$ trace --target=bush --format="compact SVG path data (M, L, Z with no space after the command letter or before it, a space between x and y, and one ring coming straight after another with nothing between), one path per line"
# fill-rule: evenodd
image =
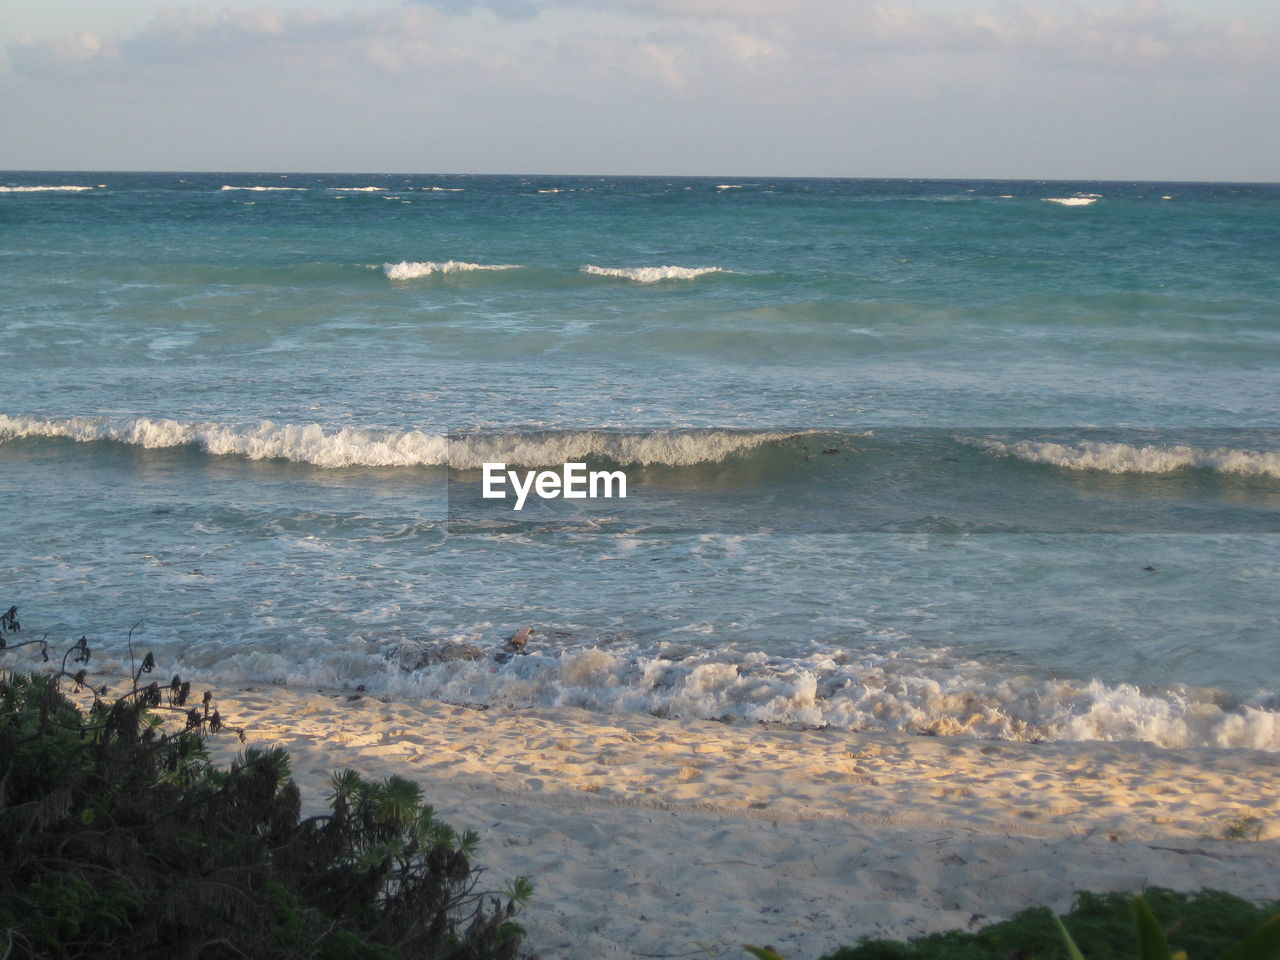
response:
M83 637L51 674L0 674L0 958L208 958L278 957L323 960L395 960L406 956L447 960L512 960L523 933L512 919L532 888L522 877L502 899L479 890L480 871L470 861L478 840L472 832L457 834L423 803L419 786L399 777L373 783L350 771L335 775L330 814L304 819L285 751L249 748L226 770L209 763L203 738L224 728L208 693L198 707L187 706L191 686L176 676L167 686L139 682L155 666L148 655L127 694L112 699L89 686L84 670L68 673L66 661L88 662L89 646ZM0 619L0 644L19 628L13 608ZM180 721L166 726L165 713Z
M904 941L870 940L833 951L821 960L1029 960L1068 960L1070 954L1055 913L1044 907L1022 911L1007 921L991 924L975 932L947 931ZM1188 895L1159 887L1146 889L1143 898L1162 927L1168 931L1168 939L1193 960L1209 960L1221 956L1274 915L1277 905L1261 907L1222 891L1204 890ZM1130 893L1077 893L1071 911L1062 918L1063 926L1088 960L1132 960L1134 953L1134 912Z

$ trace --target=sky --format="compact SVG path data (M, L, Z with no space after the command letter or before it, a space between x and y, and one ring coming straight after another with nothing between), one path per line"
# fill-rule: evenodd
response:
M1280 5L1271 0L409 0L266 0L229 6L148 0L0 0L0 169L398 172L1280 181Z

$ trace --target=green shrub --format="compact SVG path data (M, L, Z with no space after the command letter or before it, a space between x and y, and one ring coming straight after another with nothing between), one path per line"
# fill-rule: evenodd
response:
M1135 921L1140 917L1141 960L1178 960L1178 954L1161 954L1151 946L1156 929L1191 960L1269 960L1280 955L1280 919L1273 918L1280 904L1261 907L1223 891L1203 890L1186 895L1165 888L1149 888L1141 898L1122 893L1077 893L1071 911L1061 919L1044 907L1028 909L1007 920L972 931L951 930L902 941L865 939L855 946L844 946L822 957L826 960L1058 960L1134 960ZM762 960L784 960L771 950L747 946L747 950ZM1251 943L1261 943L1262 949L1235 950ZM1261 931L1262 940L1253 939Z
M1003 960L1011 956L1033 960L1070 960L1055 913L1044 907L1022 911L1006 921L991 924L973 932L953 930L915 938L907 942L874 940L839 948L822 960ZM1161 925L1171 931L1170 938L1194 960L1213 960L1268 919L1276 908L1263 908L1227 893L1208 889L1186 895L1165 888L1148 888L1144 897ZM1134 921L1129 893L1077 893L1071 911L1061 920L1087 960L1131 960L1133 956Z
M84 671L46 674L0 674L0 958L195 958L272 957L326 960L396 960L407 956L445 960L511 960L519 948L521 931L512 918L532 891L528 880L518 881L505 899L480 890L473 832L457 834L423 804L419 786L398 776L374 783L350 771L335 775L331 811L323 816L301 819L299 796L284 750L248 748L228 769L216 769L208 760L203 737L224 727L207 693L199 706L188 706L190 686L176 676L168 686L138 682L154 665L148 655L128 694L112 699L88 686ZM14 609L0 618L0 643L18 628ZM89 647L83 638L67 655L87 663ZM63 692L64 683L87 704L82 707ZM164 726L165 712L180 719L176 729Z

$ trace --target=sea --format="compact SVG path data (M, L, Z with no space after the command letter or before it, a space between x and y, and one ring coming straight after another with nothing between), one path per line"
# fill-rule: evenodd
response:
M519 709L553 708L1034 741L1146 741L1172 748L1280 749L1280 184L45 171L0 173L0 608L18 605L23 639L48 638L52 656L85 634L97 671L126 670L152 652L162 673L216 686L282 684ZM556 472L569 462L626 477L626 498L502 500L481 495L485 463ZM510 652L507 638L527 626L528 644Z

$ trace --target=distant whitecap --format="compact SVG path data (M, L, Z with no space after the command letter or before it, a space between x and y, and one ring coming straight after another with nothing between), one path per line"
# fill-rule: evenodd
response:
M1062 443L1026 440L1010 443L994 440L976 441L978 446L992 453L1011 456L1032 463L1046 464L1069 470L1089 470L1120 474L1162 474L1191 469L1205 470L1217 473L1275 478L1280 479L1280 452L1225 448L1206 449L1185 444L1163 446L1100 442Z
M305 191L309 188L301 187L271 186L253 185L248 186L224 185L220 187L220 191L244 191L267 192L292 192Z
M399 280L413 279L439 274L450 274L477 271L500 271L522 268L520 264L482 264L451 260L443 262L432 262L402 261L398 263L384 263L381 268L388 279Z
M92 186L70 185L38 185L34 186L0 186L0 193L56 192L80 192L92 190Z
M602 267L589 264L581 267L579 272L600 276L623 278L642 283L650 283L668 280L687 280L714 273L730 273L734 272L720 267L686 267L669 265L659 266L647 266L631 268L613 267Z

